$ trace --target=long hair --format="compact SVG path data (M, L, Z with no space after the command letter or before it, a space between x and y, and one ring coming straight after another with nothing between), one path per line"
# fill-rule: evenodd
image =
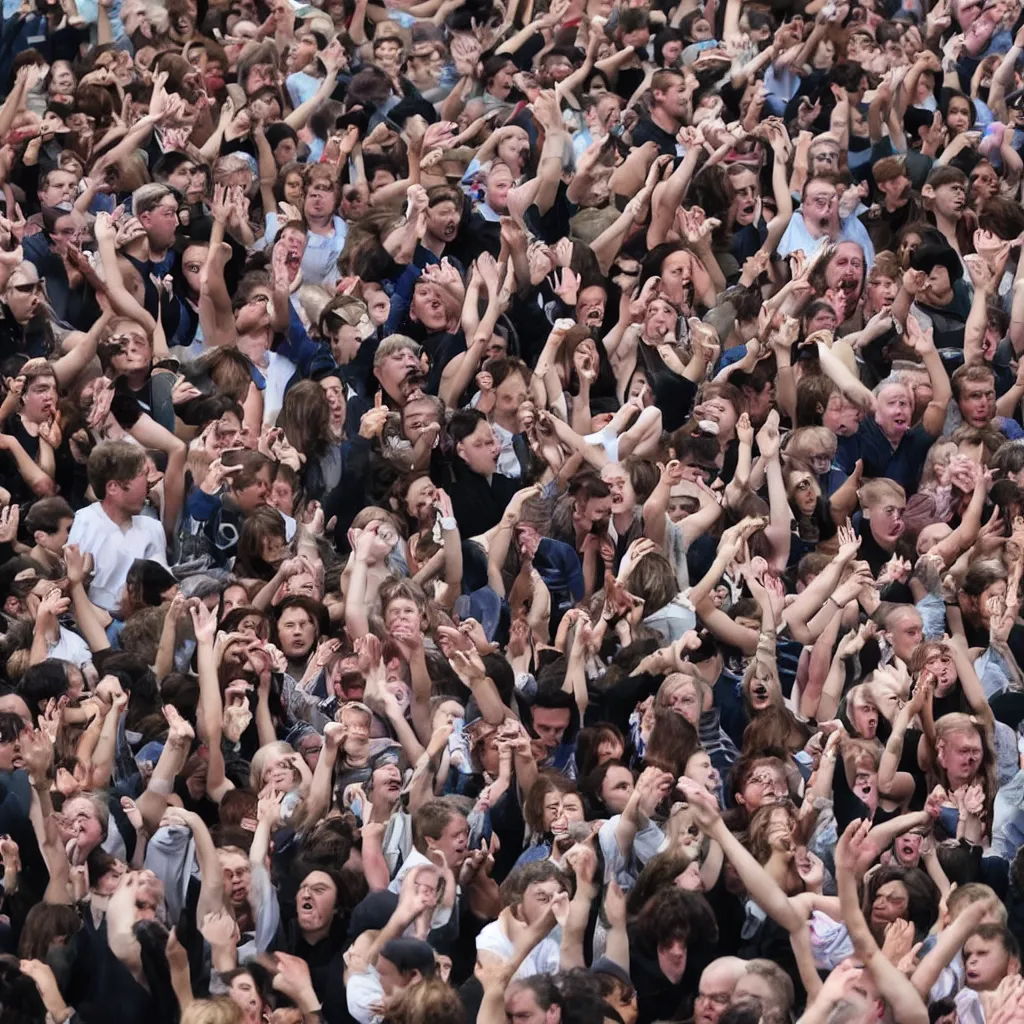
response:
M289 442L309 460L320 457L327 451L332 442L330 430L330 408L319 382L306 380L297 383L286 392L278 422Z

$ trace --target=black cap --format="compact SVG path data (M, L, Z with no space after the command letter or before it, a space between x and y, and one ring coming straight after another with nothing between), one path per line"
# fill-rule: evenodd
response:
M423 977L433 977L435 969L434 949L425 941L413 938L397 938L387 941L380 950L380 954L393 964L400 973L405 974L418 970Z

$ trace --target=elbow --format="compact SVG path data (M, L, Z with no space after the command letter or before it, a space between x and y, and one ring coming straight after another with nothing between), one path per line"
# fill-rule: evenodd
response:
M41 473L31 485L31 489L36 496L40 498L51 497L56 495L57 491L56 485L53 479L44 473Z

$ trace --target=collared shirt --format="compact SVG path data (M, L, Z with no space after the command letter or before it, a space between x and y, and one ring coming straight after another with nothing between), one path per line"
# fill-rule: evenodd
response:
M800 248L809 259L823 245L830 242L825 234L818 238L812 237L806 226L802 213L797 212L793 216L778 246L777 252L781 256L785 256ZM874 261L874 248L867 230L854 213L840 224L839 240L859 243L864 252L866 268L870 270Z
M307 242L301 265L303 279L307 284L334 285L339 278L337 260L344 247L347 237L347 224L340 216L334 215L331 234L321 235L307 230ZM279 229L279 221L276 213L267 213L265 220L265 233L263 242L266 248L271 245Z
M92 553L95 569L89 595L93 603L112 613L119 605L129 569L136 559L154 560L166 567L166 539L163 528L159 522L147 516L134 515L128 529L123 529L111 520L99 501L94 503L76 513L67 542L77 545L83 553Z

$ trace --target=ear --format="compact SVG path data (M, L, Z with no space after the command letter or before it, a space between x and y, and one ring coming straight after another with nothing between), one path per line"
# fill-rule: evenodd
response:
M1021 968L1020 958L1011 956L1008 961L1007 976L1020 974Z
M935 195L935 190L933 186L927 184L923 186L922 192L922 196L927 199L932 199Z
M33 539L36 545L41 545L44 541L48 535L45 531L41 530L36 530L33 534Z

